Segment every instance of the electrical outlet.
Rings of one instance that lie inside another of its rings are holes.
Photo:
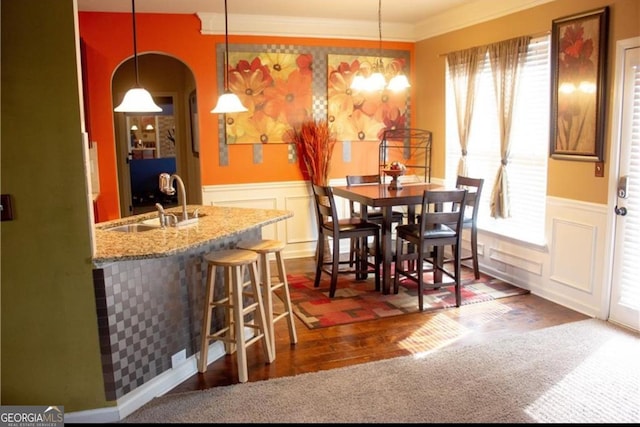
[[[186,349],[184,349],[180,351],[171,356],[172,369],[176,368],[179,365],[183,363],[186,359]]]

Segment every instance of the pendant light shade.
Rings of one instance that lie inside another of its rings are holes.
[[[224,68],[224,93],[219,98],[215,108],[211,110],[211,113],[221,114],[228,113],[247,112],[248,110],[242,103],[238,96],[230,91],[228,88],[228,27],[227,0],[224,0],[225,32],[225,45]]]
[[[384,75],[385,68],[382,59],[382,47],[381,14],[381,0],[379,0],[378,9],[379,48],[379,55],[377,59],[370,75],[366,77],[359,72],[353,78],[350,88],[359,91],[381,91],[387,89],[396,92],[404,90],[410,86],[407,77],[400,71],[391,80],[388,84]]]
[[[241,103],[239,97],[235,94],[230,92],[226,92],[220,96],[217,103],[215,107],[210,113],[228,113],[245,112],[249,110]]]
[[[127,92],[124,97],[122,102],[113,110],[116,112],[129,112],[133,113],[162,112],[161,108],[155,104],[149,92],[140,86],[139,82],[138,61],[137,48],[136,31],[135,0],[132,0],[133,41],[134,57],[134,63],[136,83],[134,87]]]
[[[143,88],[139,87],[134,87],[126,93],[121,104],[114,109],[115,112],[138,112],[142,113],[151,112],[162,112],[161,108],[155,104],[149,92]]]

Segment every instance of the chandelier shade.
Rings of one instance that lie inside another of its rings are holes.
[[[122,102],[113,110],[116,112],[146,113],[147,112],[161,112],[162,108],[155,104],[152,97],[148,91],[141,87],[139,80],[137,46],[136,25],[135,0],[132,0],[133,44],[134,56],[135,82],[135,86],[126,93]]]

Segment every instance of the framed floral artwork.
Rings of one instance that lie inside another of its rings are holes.
[[[284,143],[283,137],[288,130],[312,117],[312,55],[305,53],[235,52],[229,52],[228,67],[228,82],[229,90],[238,96],[249,112],[235,113],[226,113],[225,118],[227,144],[257,144]]]
[[[387,81],[400,71],[405,71],[405,58],[384,58],[365,56],[341,55],[329,54],[327,60],[328,69],[327,80],[327,110],[328,120],[332,125],[336,132],[338,140],[359,141],[380,140],[385,130],[407,127],[408,96],[407,91],[395,92],[388,90],[370,92],[351,89],[351,82],[357,73],[368,75],[378,60],[382,60],[385,76]]]
[[[552,25],[551,63],[552,75],[551,94],[550,153],[552,158],[571,160],[592,161],[602,161],[603,157],[606,96],[606,71],[608,24],[608,7],[598,9],[580,14],[553,20]]]

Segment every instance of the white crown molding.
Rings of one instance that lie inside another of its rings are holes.
[[[230,35],[256,35],[290,37],[331,38],[367,40],[378,40],[378,31],[377,22],[369,21],[277,16],[271,15],[228,14],[228,18]],[[483,2],[472,2],[446,11],[414,25],[410,24],[390,22],[382,22],[382,38],[386,41],[415,42],[531,8],[554,0],[487,0]],[[201,21],[201,34],[224,34],[224,14],[199,12],[195,13]]]
[[[378,40],[378,32],[377,23],[368,21],[309,18],[262,15],[228,15],[228,22],[230,23],[228,31],[230,35],[255,35],[293,37],[353,39],[364,40]],[[382,28],[383,40],[390,41],[414,42],[414,24],[383,23]],[[224,14],[198,12],[197,15],[201,22],[201,34],[224,34]]]
[[[437,15],[418,23],[415,30],[415,41],[423,40],[428,38],[474,25],[538,6],[556,0],[486,0],[484,3],[473,2],[454,8],[449,9]]]

